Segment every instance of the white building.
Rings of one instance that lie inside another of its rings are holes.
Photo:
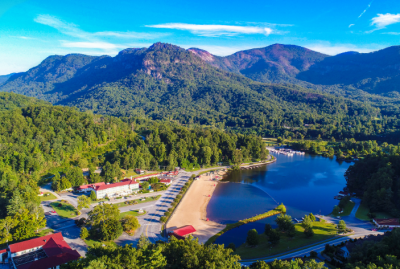
[[[399,219],[395,218],[391,218],[393,219],[373,219],[374,224],[379,228],[399,228],[400,226]]]
[[[131,193],[139,191],[139,183],[134,180],[129,179],[125,179],[120,182],[111,184],[107,184],[95,187],[95,191],[97,199],[102,199],[107,197],[110,198],[123,196],[133,194]]]

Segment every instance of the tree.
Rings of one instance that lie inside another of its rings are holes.
[[[37,228],[45,225],[45,221],[40,223],[37,222],[34,215],[31,215],[27,209],[25,209],[20,212],[14,215],[14,220],[15,218],[16,225],[13,230],[14,231],[13,236],[15,240],[21,240],[33,237],[36,235],[35,232]]]
[[[276,209],[280,211],[281,213],[286,214],[286,208],[282,202]]]
[[[272,226],[271,225],[267,223],[265,226],[265,230],[264,231],[265,235],[267,235],[268,236],[272,229]]]
[[[95,191],[92,190],[90,194],[90,198],[92,201],[96,201],[97,199],[97,197]]]
[[[278,226],[278,230],[283,231],[289,231],[294,224],[293,224],[291,216],[282,214],[278,215],[275,221],[276,222]]]
[[[151,246],[151,243],[149,239],[143,234],[141,234],[141,235],[138,242],[137,247],[138,249],[142,249],[147,248],[150,244]]]
[[[118,220],[119,220],[120,211],[117,205],[113,204],[107,204],[103,203],[100,205],[95,206],[93,210],[88,213],[89,222],[94,226],[111,219]]]
[[[122,220],[123,226],[123,230],[126,232],[132,232],[138,228],[140,227],[140,226],[139,222],[137,218],[131,215],[126,215]]]
[[[105,241],[114,240],[118,238],[123,232],[123,228],[119,220],[113,219],[108,219],[98,225],[99,231],[99,237],[100,239]],[[95,227],[91,229],[97,229],[97,226],[95,226]]]
[[[230,242],[232,243],[229,243],[227,248],[229,248],[233,250],[233,252],[236,251],[236,247],[234,243]]]
[[[7,243],[7,242],[12,240],[12,238],[11,229],[15,227],[16,225],[17,224],[15,219],[10,216],[8,216],[4,219],[0,220],[0,243]]]
[[[314,232],[312,228],[308,228],[304,230],[304,233],[306,237],[312,237],[314,234]]]
[[[311,213],[310,212],[309,216],[312,222],[315,222],[316,221],[316,217]]]
[[[268,242],[269,242],[274,245],[278,244],[280,239],[280,235],[278,231],[276,229],[272,229],[268,237]]]
[[[80,210],[84,208],[90,208],[90,207],[92,200],[88,197],[86,195],[83,195],[79,196],[77,200],[78,200],[78,210]]]
[[[152,184],[159,183],[159,179],[157,177],[153,177],[148,179],[148,183]]]
[[[78,167],[75,167],[67,169],[65,177],[67,178],[73,187],[83,185],[85,181],[82,170]]]
[[[253,263],[248,267],[251,269],[270,269],[270,266],[264,261],[258,261]]]
[[[345,231],[347,228],[346,224],[344,220],[340,220],[338,226],[337,226],[340,232],[341,231]]]
[[[83,241],[84,240],[89,236],[89,233],[86,227],[82,227],[80,233],[80,237]]]
[[[305,230],[310,229],[312,229],[313,225],[313,223],[309,215],[305,215],[305,216],[301,224],[302,226]]]
[[[142,188],[142,190],[148,190],[149,188],[149,183],[146,181],[142,182],[140,184]]]
[[[251,229],[253,230],[249,230],[247,236],[246,242],[250,245],[253,246],[258,245],[259,241],[259,237],[256,229]]]

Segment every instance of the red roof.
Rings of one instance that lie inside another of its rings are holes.
[[[173,233],[173,234],[178,236],[183,237],[185,236],[193,233],[197,231],[195,229],[192,225],[188,225],[174,230]]]
[[[54,234],[45,236],[9,245],[10,253],[14,253],[41,246],[48,257],[17,266],[17,269],[45,269],[50,268],[66,263],[70,261],[80,259],[80,254],[76,250],[72,250],[69,245],[65,242],[61,232]]]
[[[138,183],[134,180],[127,180],[129,181],[124,181],[111,184],[105,185],[103,185],[96,187],[96,191],[103,190],[116,187],[128,185],[133,184],[134,184]]]
[[[378,225],[391,226],[400,226],[399,219],[393,218],[391,219],[374,219],[374,220]]]
[[[160,183],[171,183],[172,182],[171,179],[164,179],[160,180]]]
[[[7,252],[7,249],[2,249],[1,251],[0,249],[0,254],[3,253]]]
[[[80,257],[79,253],[75,250],[76,254],[68,253],[61,253],[61,254],[45,258],[18,266],[17,269],[46,269],[55,267],[59,265],[67,263],[74,260],[78,260]]]
[[[81,190],[89,188],[95,188],[99,186],[105,185],[105,183],[104,182],[100,182],[100,183],[89,184],[80,186],[77,188]]]

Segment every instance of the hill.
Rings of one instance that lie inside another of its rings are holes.
[[[207,125],[214,125],[236,128],[256,128],[280,129],[284,126],[300,127],[305,123],[327,123],[340,117],[367,116],[376,116],[378,112],[369,105],[295,86],[284,86],[265,84],[253,81],[243,76],[214,67],[198,55],[177,46],[161,43],[157,43],[148,48],[123,50],[115,57],[104,56],[96,57],[82,55],[52,56],[43,61],[40,65],[26,72],[14,76],[0,87],[1,91],[10,91],[47,100],[55,104],[75,106],[82,110],[90,110],[95,113],[119,116],[129,116],[146,115],[153,119],[172,119],[187,124],[197,123]],[[286,72],[295,73],[306,69],[310,62],[314,62],[318,57],[313,54],[308,60],[296,64],[296,70],[288,67]],[[294,51],[301,50],[295,46]]]
[[[33,105],[48,105],[51,104],[45,101],[30,97],[27,97],[22,95],[11,93],[0,92],[0,111],[8,110],[12,110],[17,108],[21,108]]]

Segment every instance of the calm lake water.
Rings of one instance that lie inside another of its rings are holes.
[[[272,154],[278,158],[276,162],[262,167],[250,170],[242,170],[233,172],[224,179],[222,183],[218,185],[207,207],[207,217],[211,220],[221,223],[232,223],[265,212],[274,208],[283,202],[287,209],[287,213],[294,218],[300,218],[311,212],[315,214],[329,214],[337,203],[334,196],[345,187],[346,182],[343,174],[351,164],[344,162],[337,162],[335,158],[326,158],[321,156],[307,155],[301,155],[289,156],[281,154]],[[238,246],[245,242],[248,230],[255,228],[259,233],[263,233],[266,222],[275,227],[275,217],[271,217],[256,222],[247,224],[229,231],[218,238],[216,243],[226,245],[232,242]]]

